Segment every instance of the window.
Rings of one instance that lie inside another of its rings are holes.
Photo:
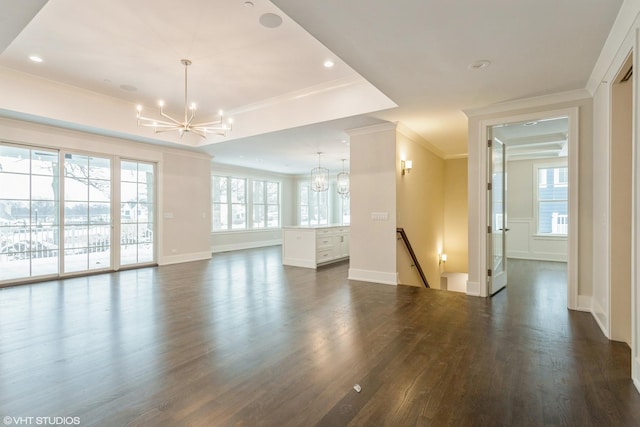
[[[260,181],[254,180],[253,182],[252,203],[253,207],[252,228],[276,228],[280,226],[280,197],[279,182]]]
[[[344,196],[340,197],[341,203],[341,224],[344,225],[349,225],[350,223],[350,198],[348,192],[346,196]]]
[[[218,231],[232,229],[247,229],[247,224],[246,212],[247,210],[247,188],[246,179],[229,177],[213,176],[212,181],[212,222],[213,231]]]
[[[540,234],[566,235],[568,231],[568,167],[538,167],[537,174],[538,232]]]
[[[328,195],[329,191],[317,192],[311,190],[309,181],[302,181],[298,183],[299,206],[300,212],[299,210],[300,225],[328,225],[329,209]]]

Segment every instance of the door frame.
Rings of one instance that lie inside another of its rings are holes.
[[[487,207],[486,188],[488,176],[488,164],[486,144],[489,128],[496,125],[539,120],[547,118],[564,116],[568,118],[568,163],[569,185],[569,218],[567,266],[567,308],[575,310],[579,308],[578,293],[578,260],[579,250],[578,243],[579,209],[579,177],[578,173],[579,155],[579,107],[547,110],[523,114],[501,116],[493,118],[479,120],[479,140],[474,142],[479,146],[476,168],[478,172],[477,176],[484,177],[469,186],[469,192],[474,191],[484,196],[478,198],[477,214],[476,219],[479,232],[477,236],[470,235],[470,239],[477,238],[478,256],[477,265],[484,269],[487,264],[487,237],[486,229],[488,211]],[[488,284],[485,270],[484,274],[479,274],[476,295],[483,297],[488,297]],[[469,164],[470,170],[473,166]],[[470,173],[470,178],[474,175]],[[474,219],[470,216],[470,221]],[[470,259],[470,268],[472,264]]]
[[[487,182],[491,184],[488,186],[486,195],[488,212],[487,213],[488,225],[487,236],[487,290],[487,295],[493,296],[505,288],[507,284],[507,265],[506,246],[507,214],[506,183],[506,144],[493,135],[492,127],[488,127],[487,140],[492,142],[487,144]],[[501,184],[500,186],[502,206],[502,227],[498,230],[494,229],[494,197],[497,189],[495,183],[495,169],[494,157],[496,152],[497,142],[501,148]],[[501,252],[502,256],[502,269],[499,274],[495,268],[495,257],[496,251],[495,240],[497,231],[500,231]]]

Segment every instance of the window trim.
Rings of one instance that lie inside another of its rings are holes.
[[[568,169],[566,173],[567,181],[562,183],[559,179],[560,173],[554,172],[553,181],[551,185],[562,188],[566,187],[568,189],[569,178],[568,161],[563,162],[549,162],[533,163],[533,188],[534,210],[533,214],[535,226],[535,232],[534,236],[539,237],[547,237],[568,238],[568,228],[566,233],[542,233],[540,230],[540,203],[546,203],[539,199],[539,185],[540,169],[557,169],[564,168]],[[567,195],[566,199],[555,200],[546,202],[565,202],[567,205],[567,213],[569,210],[569,195],[567,190]],[[546,185],[549,186],[550,184],[548,179],[546,179]]]
[[[212,217],[211,226],[211,233],[230,233],[260,231],[268,231],[277,230],[282,228],[282,181],[272,177],[250,176],[242,174],[236,174],[232,172],[224,172],[216,173],[212,171],[211,176],[211,194],[212,198],[211,203],[211,213]],[[262,227],[254,227],[254,182],[264,182],[264,203],[259,203],[267,209],[270,206],[277,206],[278,214],[278,226],[268,226],[267,217],[268,211],[265,211],[265,225]],[[245,228],[232,228],[232,224],[231,182],[234,179],[240,179],[245,181]],[[215,218],[214,211],[214,205],[226,203],[215,202],[213,198],[214,184],[215,177],[227,179],[227,205],[229,208],[227,211],[227,228],[214,229]],[[277,185],[278,193],[278,200],[277,204],[269,204],[267,196],[267,183],[273,183]]]

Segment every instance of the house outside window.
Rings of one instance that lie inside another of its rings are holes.
[[[281,186],[279,182],[245,177],[240,177],[212,175],[212,231],[243,230],[254,229],[277,228],[281,227],[281,197],[280,190]]]
[[[537,212],[538,234],[557,235],[566,235],[568,231],[568,169],[565,165],[560,167],[537,167]]]
[[[280,188],[279,183],[268,181],[253,180],[252,196],[253,214],[253,228],[276,228],[280,226]]]

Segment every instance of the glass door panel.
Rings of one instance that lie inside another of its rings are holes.
[[[121,216],[120,236],[121,250],[120,265],[131,265],[155,262],[154,240],[155,220],[154,200],[155,188],[155,168],[153,164],[133,161],[121,161],[121,201],[120,206]]]
[[[64,271],[68,273],[92,270],[106,269],[111,267],[111,159],[77,154],[65,154],[64,161],[64,186],[65,190],[64,205]]]
[[[488,225],[489,232],[487,240],[488,244],[488,276],[487,280],[489,288],[489,293],[491,296],[506,286],[507,281],[505,245],[506,241],[505,236],[506,229],[505,204],[506,187],[505,184],[505,146],[499,139],[493,138],[488,150],[490,186],[488,192],[489,219],[490,223]]]
[[[35,149],[8,144],[0,144],[0,282],[39,276],[58,274],[59,220],[59,212],[58,151]]]

